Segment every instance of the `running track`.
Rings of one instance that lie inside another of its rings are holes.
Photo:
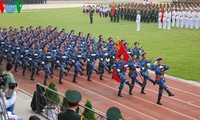
[[[166,78],[169,89],[176,95],[173,97],[169,97],[165,91],[162,100],[163,106],[156,105],[158,90],[158,85],[154,86],[151,82],[148,82],[145,91],[147,95],[140,94],[141,87],[136,84],[133,90],[133,97],[128,94],[129,87],[126,84],[123,90],[122,98],[117,96],[118,91],[119,83],[115,82],[107,72],[105,73],[103,81],[99,80],[99,75],[93,72],[91,79],[94,81],[91,82],[87,81],[87,76],[85,75],[77,77],[78,83],[72,83],[73,73],[74,69],[71,69],[67,77],[63,78],[63,85],[58,84],[59,74],[59,70],[54,70],[54,78],[49,78],[48,83],[51,81],[55,82],[57,85],[58,91],[64,94],[67,89],[74,89],[80,91],[83,97],[82,102],[84,103],[89,99],[92,103],[93,107],[99,111],[106,113],[107,108],[114,106],[120,108],[125,119],[126,120],[161,120],[159,119],[166,120],[200,120],[200,86],[191,84],[167,77]],[[19,84],[20,88],[31,94],[35,91],[37,82],[43,83],[44,76],[44,72],[40,70],[40,75],[35,75],[35,81],[30,80],[30,73],[27,69],[25,77],[21,75],[23,69],[19,68],[17,73],[13,72],[15,79]],[[152,73],[152,79],[154,76]],[[129,81],[131,79],[127,77]]]

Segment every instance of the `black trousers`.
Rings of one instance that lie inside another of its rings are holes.
[[[90,22],[92,25],[93,21],[93,16],[90,16]]]

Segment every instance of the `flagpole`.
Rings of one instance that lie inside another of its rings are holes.
[[[119,37],[117,36],[116,37],[119,41]]]

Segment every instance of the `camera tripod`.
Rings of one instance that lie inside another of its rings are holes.
[[[0,120],[9,120],[9,118],[6,107],[3,94],[2,93],[2,89],[0,89]]]

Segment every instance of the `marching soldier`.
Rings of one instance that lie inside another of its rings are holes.
[[[102,78],[104,73],[104,69],[108,71],[110,74],[111,72],[108,68],[106,64],[106,60],[105,62],[107,56],[108,56],[109,53],[105,50],[104,51],[104,47],[102,43],[99,47],[100,48],[98,52],[99,65],[98,69],[100,73],[100,80],[103,80],[103,78]]]
[[[96,73],[100,73],[96,70],[95,63],[96,58],[97,60],[97,55],[95,51],[93,50],[92,45],[93,44],[89,44],[88,47],[88,49],[86,53],[87,65],[87,73],[88,77],[87,80],[90,81],[92,80],[90,78],[92,74],[93,69]]]
[[[75,45],[73,49],[74,49],[74,50],[71,57],[72,59],[73,64],[75,68],[74,71],[74,75],[73,82],[76,83],[77,83],[76,78],[78,75],[79,72],[82,77],[83,73],[81,67],[82,67],[81,60],[82,57],[80,52],[78,52],[78,49]]]
[[[129,61],[129,71],[128,75],[132,80],[131,84],[133,87],[130,89],[129,94],[132,94],[132,90],[135,84],[136,83],[138,83],[142,88],[142,83],[137,79],[138,75],[137,68],[139,68],[139,61],[137,60],[136,59],[137,56],[136,55],[132,53],[131,55],[131,59]]]
[[[154,69],[155,69],[156,78],[155,82],[159,85],[159,92],[158,97],[157,104],[162,105],[161,101],[160,103],[162,97],[163,91],[164,89],[168,94],[170,96],[174,96],[174,94],[170,92],[166,84],[165,83],[166,81],[164,77],[164,72],[169,69],[169,67],[165,65],[163,65],[163,59],[161,58],[159,58],[155,61],[157,61],[157,64]]]
[[[117,61],[113,66],[115,71],[116,70],[117,70],[117,74],[121,81],[120,80],[120,84],[118,94],[119,97],[123,97],[121,94],[122,90],[124,86],[124,84],[127,84],[129,87],[129,94],[131,95],[133,94],[130,94],[130,90],[131,91],[133,87],[130,83],[126,78],[125,73],[126,72],[125,69],[126,68],[128,67],[128,64],[123,61],[124,57],[124,55],[123,54],[119,54],[118,56],[119,60],[120,61]]]
[[[141,55],[142,57],[142,59],[140,61],[140,72],[144,80],[142,86],[141,93],[143,94],[147,94],[144,92],[145,86],[146,88],[147,80],[148,80],[154,84],[155,86],[155,82],[149,75],[149,71],[148,70],[151,66],[151,61],[147,60],[146,57],[146,53],[145,52]]]
[[[143,46],[139,48],[139,42],[135,42],[134,45],[136,46],[132,49],[132,53],[136,55],[136,57],[137,55],[136,60],[140,60],[140,54],[145,51],[142,49]]]

